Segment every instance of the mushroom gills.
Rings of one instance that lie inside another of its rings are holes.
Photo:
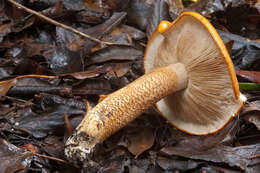
[[[182,14],[179,18],[172,23],[162,22],[149,41],[147,46],[144,64],[146,72],[174,63],[183,63],[187,71],[188,79],[187,89],[172,94],[159,101],[156,105],[161,114],[173,125],[179,129],[191,134],[200,135],[205,135],[215,133],[222,128],[231,120],[233,116],[238,114],[239,110],[243,107],[246,98],[240,93],[232,62],[222,41],[213,27],[206,19],[197,13],[188,12]]]

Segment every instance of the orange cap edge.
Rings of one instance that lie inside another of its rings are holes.
[[[179,21],[183,16],[191,16],[199,20],[203,25],[209,32],[211,36],[214,40],[216,42],[217,46],[221,53],[224,58],[227,65],[230,76],[232,82],[232,86],[235,94],[235,98],[239,100],[240,94],[240,92],[238,83],[235,72],[233,63],[225,46],[222,40],[216,30],[208,20],[204,17],[198,13],[194,12],[184,12],[175,20],[172,23],[167,21],[161,21],[164,22],[159,24],[159,25],[155,30],[150,37],[148,41],[147,47],[151,44],[151,40],[159,34],[166,31],[168,29],[173,25]],[[233,118],[233,117],[237,116],[242,109],[245,103],[245,100],[241,105],[240,107],[235,114],[235,115],[230,117],[230,118],[222,127],[211,133],[199,134],[202,136],[216,133],[223,129]],[[170,124],[180,130],[191,135],[195,135],[194,134],[179,127],[178,127],[169,121],[165,115],[158,109],[158,105],[156,103],[155,105],[160,114],[166,119],[167,119]],[[144,55],[144,61],[145,63],[147,48],[146,49]],[[145,66],[144,69],[146,71]]]
[[[201,22],[206,29],[207,29],[211,36],[214,40],[216,42],[217,46],[221,53],[224,58],[227,65],[230,76],[232,82],[232,86],[235,94],[235,98],[238,99],[239,99],[240,94],[238,80],[237,82],[236,74],[234,68],[233,63],[225,46],[222,40],[216,30],[208,20],[204,17],[198,13],[194,12],[184,12],[175,20],[172,23],[167,21],[162,21],[155,30],[148,41],[147,47],[149,47],[149,45],[155,36],[166,31],[173,25],[179,21],[183,16],[190,16],[195,18]],[[144,61],[145,63],[147,48],[146,49],[144,55]],[[144,70],[146,71],[145,68],[144,66]]]

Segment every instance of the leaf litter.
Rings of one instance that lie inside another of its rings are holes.
[[[105,141],[92,167],[86,167],[84,163],[78,169],[64,162],[58,162],[45,158],[39,158],[32,154],[30,147],[35,148],[34,152],[58,158],[63,159],[64,142],[69,134],[69,128],[74,129],[80,122],[86,111],[99,102],[100,98],[126,85],[143,74],[142,60],[147,39],[161,20],[174,20],[181,12],[190,10],[199,12],[206,16],[218,30],[224,42],[231,42],[230,53],[236,68],[239,81],[259,84],[259,41],[260,35],[259,28],[259,1],[213,0],[205,1],[179,0],[175,1],[161,0],[130,0],[80,1],[52,1],[42,0],[40,1],[23,1],[23,5],[37,11],[54,20],[72,27],[101,41],[117,43],[113,46],[98,43],[66,30],[60,26],[56,26],[11,5],[8,1],[0,1],[0,94],[0,160],[0,172],[122,172],[223,172],[236,173],[240,172],[257,173],[260,169],[260,145],[259,91],[243,91],[248,97],[247,105],[238,118],[229,123],[226,127],[216,134],[207,136],[193,136],[185,134],[173,128],[159,114],[154,108],[150,108],[140,117]]]

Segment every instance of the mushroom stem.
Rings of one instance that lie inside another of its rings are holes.
[[[109,95],[92,109],[88,111],[85,117],[77,128],[74,134],[66,141],[65,153],[68,158],[73,159],[78,159],[82,161],[89,158],[89,155],[97,150],[96,145],[102,142],[110,136],[136,118],[148,108],[164,97],[177,91],[186,88],[188,79],[184,65],[180,63],[176,63],[165,67],[158,68],[144,75],[123,88]]]

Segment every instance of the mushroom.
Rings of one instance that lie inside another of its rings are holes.
[[[76,129],[74,134],[67,140],[65,148],[65,155],[71,160],[83,161],[85,160],[90,161],[93,154],[98,151],[101,143],[110,136],[140,115],[144,111],[149,107],[155,104],[161,114],[174,126],[190,134],[199,135],[205,135],[215,133],[225,126],[233,117],[237,115],[246,101],[246,97],[240,93],[238,83],[232,62],[223,42],[214,28],[207,19],[195,12],[186,12],[181,15],[172,23],[166,21],[162,21],[153,33],[148,43],[145,54],[144,61],[145,74],[125,87],[109,95],[92,109],[88,111],[85,117]]]

